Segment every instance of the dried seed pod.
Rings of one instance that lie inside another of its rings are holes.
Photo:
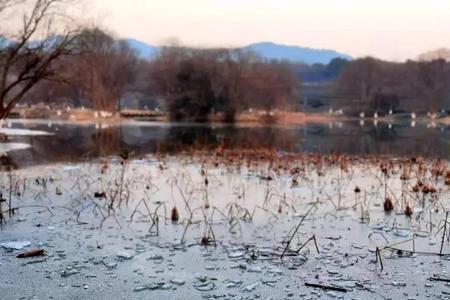
[[[387,212],[389,212],[393,210],[394,208],[393,203],[391,199],[392,198],[387,197],[384,202],[384,210]]]
[[[94,195],[95,198],[106,198],[106,193],[104,192],[95,192]]]
[[[381,163],[380,165],[380,169],[382,173],[386,176],[388,175],[388,167],[385,163]]]
[[[412,216],[413,212],[413,211],[409,204],[408,204],[405,209],[405,215],[409,217]]]
[[[45,250],[43,249],[34,249],[27,252],[21,253],[16,256],[18,258],[27,258],[41,256],[45,255]]]
[[[171,211],[171,221],[175,223],[179,221],[179,215],[178,211],[176,207],[173,207]]]
[[[424,185],[422,189],[422,193],[426,194],[430,193],[430,187],[428,185]]]
[[[300,168],[296,167],[294,169],[293,167],[290,171],[290,174],[293,175],[300,173]]]
[[[123,160],[128,160],[129,156],[129,153],[126,151],[125,151],[121,154],[120,155]]]
[[[209,245],[210,241],[208,237],[204,236],[205,237],[202,237],[201,241],[201,245],[204,246],[205,246]]]

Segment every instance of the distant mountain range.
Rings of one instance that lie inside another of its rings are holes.
[[[270,42],[262,42],[249,45],[242,48],[244,49],[252,51],[264,58],[271,60],[284,60],[295,63],[313,64],[318,63],[327,64],[335,58],[343,58],[351,60],[351,56],[333,50],[323,49],[318,49],[295,46],[277,44]],[[138,54],[142,58],[153,58],[158,52],[159,48],[134,39],[125,39],[129,44]]]
[[[446,48],[441,48],[426,52],[418,56],[418,60],[421,61],[430,61],[438,59],[442,59],[448,61],[450,61],[450,49]]]
[[[318,63],[327,64],[335,58],[342,58],[352,60],[351,56],[333,50],[323,49],[318,49],[295,46],[277,44],[270,42],[262,42],[249,45],[244,49],[248,49],[267,59],[282,60],[286,60],[290,62],[312,64]]]
[[[135,39],[125,39],[125,41],[129,44],[131,48],[135,50],[140,58],[153,58],[158,52],[160,47],[156,47],[145,43]]]
[[[350,56],[333,50],[323,49],[318,49],[303,47],[278,44],[270,42],[262,42],[260,43],[256,43],[243,47],[242,49],[251,51],[268,60],[283,60],[295,63],[302,63],[310,65],[318,63],[327,64],[335,58],[343,58],[349,60],[353,58]],[[124,39],[137,53],[139,57],[147,59],[155,57],[160,49],[158,46],[153,46],[141,41],[134,39]],[[11,41],[0,37],[0,48],[8,46]],[[57,41],[58,37],[52,37],[47,40],[47,45],[52,45],[52,43]],[[34,42],[29,43],[31,47],[39,46],[41,42]],[[441,48],[439,54],[442,54],[443,50]],[[429,56],[433,54],[428,54]]]

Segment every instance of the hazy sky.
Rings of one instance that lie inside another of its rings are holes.
[[[450,47],[450,0],[267,0],[86,0],[85,10],[103,25],[111,29],[120,37],[132,37],[153,44],[162,44],[170,38],[178,38],[183,44],[199,46],[240,46],[255,42],[266,41],[317,48],[330,48],[356,56],[372,55],[386,59],[399,60],[415,57],[422,52],[440,47]]]

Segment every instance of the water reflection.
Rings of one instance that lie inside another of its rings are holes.
[[[437,128],[423,124],[396,124],[378,122],[376,127],[371,121],[363,123],[359,120],[354,122],[342,122],[331,124],[310,124],[306,126],[292,126],[288,127],[274,126],[267,127],[171,124],[141,123],[109,127],[92,125],[57,124],[39,123],[21,123],[16,121],[12,123],[12,128],[21,128],[51,131],[53,136],[14,136],[11,141],[29,143],[32,147],[28,149],[11,152],[7,160],[19,167],[28,165],[76,161],[119,154],[125,151],[138,155],[160,152],[174,154],[184,150],[197,149],[215,149],[220,146],[229,149],[267,149],[280,151],[361,154],[385,154],[397,156],[416,156],[420,155],[449,158],[449,128]]]

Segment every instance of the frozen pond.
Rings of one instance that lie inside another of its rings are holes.
[[[13,123],[11,127],[49,132],[54,135],[23,135],[11,137],[11,142],[30,144],[30,148],[10,152],[3,160],[5,167],[0,178],[2,188],[0,262],[2,299],[162,299],[408,299],[450,299],[450,263],[449,228],[445,220],[449,205],[450,168],[447,161],[448,151],[447,129],[399,125],[379,130],[390,130],[391,138],[373,133],[379,129],[350,124],[340,126],[280,127],[273,128],[142,124],[108,128],[65,124]],[[29,253],[35,254],[28,258],[15,257]]]

